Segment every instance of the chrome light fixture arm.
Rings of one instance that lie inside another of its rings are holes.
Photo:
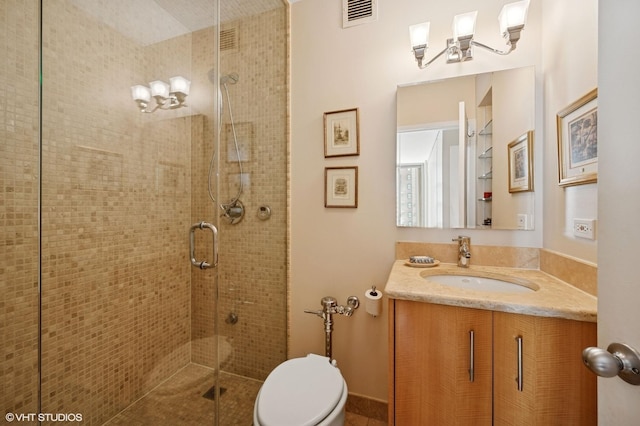
[[[417,62],[420,69],[425,69],[444,54],[450,50],[450,46],[446,47],[430,60],[427,63],[423,64],[423,61],[427,48],[426,44],[421,46],[417,46],[413,48],[415,57]]]
[[[519,41],[521,32],[524,28],[524,25],[517,25],[519,26],[508,27],[505,31],[503,35],[507,42],[509,49],[505,51],[498,50],[482,43],[478,42],[474,40],[471,40],[471,45],[477,46],[485,49],[493,53],[500,55],[507,55],[516,49],[517,43]]]
[[[471,43],[472,46],[476,46],[487,50],[493,53],[500,55],[505,55],[505,56],[512,52],[515,48],[515,44],[511,45],[510,46],[509,50],[503,51],[496,49],[479,42],[472,40]]]
[[[148,105],[147,103],[142,104],[138,100],[138,105],[142,113],[153,113],[159,109],[166,110],[170,110],[188,106],[185,102],[185,95],[179,96],[176,94],[171,93],[168,98],[163,98],[159,96],[155,96],[156,105],[153,109],[149,110],[147,109]]]
[[[520,38],[520,32],[524,26],[520,26],[507,29],[508,33],[505,33],[505,38],[509,37],[507,43],[509,50],[501,50],[493,48],[483,43],[477,41],[472,38],[461,39],[457,42],[451,38],[447,39],[447,46],[429,61],[423,64],[424,57],[427,47],[426,45],[416,46],[413,49],[415,58],[420,69],[425,69],[443,55],[447,53],[447,63],[453,63],[465,61],[473,59],[472,46],[476,46],[484,49],[496,54],[505,56],[511,53],[516,48],[517,42]]]

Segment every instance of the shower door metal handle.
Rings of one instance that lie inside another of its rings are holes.
[[[192,225],[190,229],[190,254],[191,264],[202,269],[206,269],[212,267],[210,266],[216,267],[218,263],[218,252],[217,229],[214,225],[203,221]],[[212,233],[213,255],[214,256],[213,265],[212,265],[204,260],[200,261],[196,260],[195,251],[195,229],[209,229]]]

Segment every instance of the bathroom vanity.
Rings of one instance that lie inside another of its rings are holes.
[[[394,425],[503,425],[507,424],[530,425],[552,424],[573,425],[597,424],[596,377],[582,364],[581,355],[583,348],[596,345],[596,298],[538,270],[512,268],[473,266],[461,269],[454,264],[445,264],[432,268],[407,267],[402,259],[394,263],[385,291],[389,298],[390,362],[389,424]],[[441,283],[429,276],[453,275],[464,281],[478,277],[502,280],[513,285],[527,287],[525,292],[497,289],[467,288]]]

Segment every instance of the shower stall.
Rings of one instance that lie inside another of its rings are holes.
[[[5,0],[0,3],[0,296],[0,405],[7,421],[16,420],[24,424],[156,425],[161,424],[251,424],[254,398],[267,374],[286,358],[287,321],[288,3],[280,0]]]

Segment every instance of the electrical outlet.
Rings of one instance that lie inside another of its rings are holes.
[[[517,228],[521,230],[527,230],[528,228],[528,221],[527,214],[518,214],[517,217]]]
[[[574,236],[591,240],[595,240],[595,219],[574,219],[573,228],[573,232]]]

